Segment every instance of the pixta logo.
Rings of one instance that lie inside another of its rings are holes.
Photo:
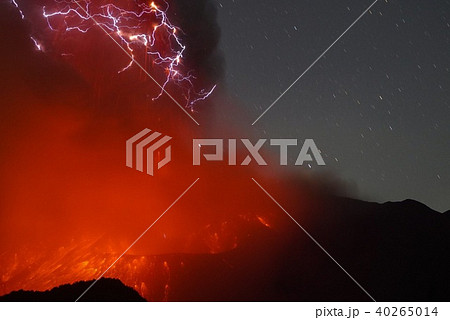
[[[201,154],[208,161],[224,161],[224,139],[193,139],[193,166],[199,166],[201,162]],[[313,139],[306,139],[303,143],[295,162],[295,166],[301,166],[306,162],[311,162],[315,161],[320,167],[326,165]],[[254,145],[249,139],[240,139],[241,142],[245,148],[247,155],[240,164],[242,166],[247,166],[254,160],[259,166],[266,166],[267,163],[260,153],[260,150],[266,145],[267,139],[259,139]],[[284,166],[288,165],[288,147],[298,146],[298,139],[270,139],[270,146],[274,146],[278,148],[280,153],[280,165]],[[238,165],[237,158],[237,139],[227,139],[228,157],[227,161],[229,166],[234,166]],[[214,153],[202,153],[202,146],[214,146]]]
[[[223,162],[230,166],[247,166],[253,162],[261,166],[267,166],[268,164],[261,154],[261,149],[267,145],[267,139],[259,139],[256,143],[252,143],[249,139],[230,139],[226,140],[222,139],[192,139],[193,155],[192,157],[194,166],[200,166],[202,161]],[[173,138],[165,136],[158,132],[153,132],[149,129],[145,129],[126,141],[126,163],[127,167],[134,168],[139,171],[144,172],[144,168],[147,174],[153,176],[155,169],[159,170],[171,161],[171,146],[167,143]],[[299,152],[296,158],[295,165],[300,166],[310,162],[314,162],[320,166],[326,165],[313,139],[306,139],[302,144]],[[269,144],[272,148],[279,150],[279,164],[282,166],[288,166],[288,151],[299,145],[298,139],[270,139]],[[239,157],[243,161],[238,161],[238,150],[245,153]],[[225,159],[224,154],[225,148],[227,148],[227,159]],[[161,157],[161,152],[165,153]],[[206,151],[203,147],[207,147]]]
[[[137,171],[144,172],[144,167],[146,167],[146,173],[151,176],[153,176],[155,167],[159,170],[164,166],[171,161],[171,146],[166,144],[173,138],[165,136],[158,132],[153,132],[149,129],[145,129],[126,141],[126,166],[131,168],[135,167]],[[155,154],[160,154],[159,151],[166,145],[164,152],[164,157],[160,160],[158,156],[158,162],[155,164]],[[146,160],[145,166],[144,163],[145,158]]]

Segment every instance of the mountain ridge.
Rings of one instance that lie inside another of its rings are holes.
[[[284,221],[280,228],[273,228],[258,224],[248,227],[248,237],[233,250],[215,254],[169,254],[157,256],[158,262],[167,264],[170,271],[170,283],[163,283],[160,288],[151,288],[153,292],[168,290],[167,299],[171,301],[371,301],[371,296],[378,301],[450,301],[450,260],[448,256],[450,249],[450,216],[438,212],[414,200],[407,200],[396,202],[377,203],[342,197],[329,197],[311,200],[312,205],[305,205],[305,209],[297,212],[291,211],[292,217],[335,259],[337,264],[281,210],[279,219]],[[102,279],[83,297],[82,301],[129,301],[121,293],[101,286],[108,279]],[[16,293],[1,297],[1,301],[32,301],[50,301],[40,300],[43,296]],[[91,282],[84,282],[75,289],[78,297]],[[63,301],[62,297],[52,296],[53,301]],[[354,282],[341,268],[345,269],[358,283]],[[358,285],[362,286],[371,295],[369,297]],[[133,295],[136,302],[143,298]],[[75,301],[73,294],[67,301]]]

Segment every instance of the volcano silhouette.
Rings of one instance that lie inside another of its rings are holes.
[[[298,219],[302,225],[376,301],[448,301],[450,297],[449,257],[450,241],[447,233],[450,227],[449,213],[439,213],[416,201],[410,200],[380,204],[339,197],[330,197]],[[161,255],[156,258],[166,262],[171,266],[170,292],[166,299],[170,301],[371,301],[370,297],[351,279],[293,222],[282,232],[257,223],[247,227],[247,240],[233,250],[217,254],[181,254]],[[2,297],[2,301],[74,301],[90,283],[81,282],[64,286],[45,293],[18,291]],[[101,279],[81,301],[143,301],[141,297],[130,288],[125,287],[118,281]]]

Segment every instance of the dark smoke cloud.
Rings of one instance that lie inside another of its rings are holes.
[[[0,3],[0,40],[3,49],[0,53],[1,86],[0,127],[0,171],[3,177],[0,183],[1,245],[7,248],[15,244],[26,244],[46,239],[58,246],[64,237],[71,239],[84,234],[99,236],[98,231],[114,234],[124,244],[128,244],[151,222],[199,175],[208,183],[199,188],[193,202],[180,214],[168,218],[171,223],[166,229],[183,237],[188,230],[196,230],[209,219],[237,216],[250,199],[263,196],[250,179],[250,175],[259,173],[257,168],[249,174],[218,167],[218,172],[193,172],[189,157],[183,159],[184,163],[172,165],[176,172],[160,177],[157,185],[145,177],[130,171],[123,164],[123,148],[125,140],[146,127],[161,131],[180,141],[188,142],[193,137],[248,137],[249,120],[240,124],[234,115],[243,110],[235,101],[223,96],[209,100],[197,115],[203,125],[198,129],[165,95],[155,102],[150,98],[158,92],[153,83],[141,75],[137,69],[117,75],[117,71],[129,61],[102,32],[92,33],[71,45],[76,55],[72,58],[62,58],[57,53],[61,49],[57,41],[46,41],[48,53],[37,52],[29,36],[40,31],[31,20],[38,20],[40,13],[36,4],[25,7],[24,12],[31,17],[29,22],[21,20],[16,8],[7,2]],[[188,47],[186,64],[199,72],[202,81],[213,83],[220,81],[223,71],[223,59],[217,48],[220,34],[212,1],[183,1],[170,2],[172,22],[181,26]],[[294,176],[290,172],[277,175],[277,180],[301,190],[313,189],[316,194],[328,194],[343,189],[329,179],[317,180]],[[162,246],[160,239],[163,231],[155,231],[150,238],[149,251]],[[184,155],[190,155],[192,145],[173,147]],[[224,202],[224,196],[239,199],[225,204],[223,208],[211,210]],[[212,109],[223,111],[229,118],[212,116]],[[245,183],[245,187],[235,187],[236,180]],[[280,198],[285,194],[283,184],[279,189]],[[120,230],[128,230],[124,236]],[[248,213],[258,212],[248,209]]]
[[[221,80],[224,73],[225,63],[222,54],[218,48],[221,33],[217,20],[217,9],[212,0],[201,0],[193,1],[177,0],[173,2],[173,11],[174,23],[180,26],[185,34],[184,41],[185,39],[188,48],[186,56],[188,66],[192,69],[196,70],[206,77],[209,82],[216,83]]]
[[[105,271],[105,265],[95,263],[106,253],[121,253],[198,177],[202,177],[196,186],[135,246],[130,254],[151,254],[185,252],[219,252],[232,249],[243,239],[247,239],[249,231],[241,221],[266,221],[275,228],[293,224],[279,209],[252,181],[250,177],[257,177],[290,212],[298,214],[311,209],[313,201],[326,201],[324,197],[344,190],[341,184],[328,175],[323,178],[271,168],[231,168],[220,164],[195,171],[191,164],[191,138],[261,138],[249,130],[251,121],[241,114],[245,108],[220,90],[193,114],[202,124],[198,128],[166,95],[155,101],[151,99],[159,90],[135,68],[118,76],[117,72],[129,61],[104,34],[97,30],[76,39],[44,30],[39,8],[45,1],[20,1],[29,20],[22,21],[18,12],[7,0],[0,4],[0,170],[0,274],[7,283],[1,283],[1,290],[23,289],[21,282],[13,282],[18,274],[27,285],[31,272],[51,281],[29,289],[45,290],[62,283],[91,279],[69,273],[72,267],[90,261],[90,267]],[[173,23],[182,27],[187,47],[186,66],[197,71],[204,86],[221,81],[224,65],[218,46],[220,32],[213,3],[205,0],[189,1],[170,1],[170,15]],[[163,171],[154,179],[124,166],[124,142],[145,127],[173,136],[174,157],[169,170]],[[31,33],[45,40],[46,53],[38,52],[30,38]],[[45,262],[50,268],[44,272],[29,265],[32,260]],[[58,253],[68,253],[68,260],[59,260]],[[73,56],[61,57],[60,52],[67,49]],[[54,273],[60,265],[64,266],[62,276]]]

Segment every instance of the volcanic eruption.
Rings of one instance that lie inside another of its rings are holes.
[[[16,1],[1,10],[15,17],[7,22],[15,28],[14,33],[3,31],[2,38],[10,42],[11,52],[18,53],[13,67],[5,65],[10,80],[7,86],[8,108],[3,109],[3,136],[8,138],[2,157],[2,197],[2,230],[2,294],[19,289],[46,290],[65,283],[94,279],[106,271],[120,255],[171,203],[196,178],[201,178],[193,190],[120,259],[104,276],[118,278],[149,300],[168,300],[172,269],[182,268],[185,261],[178,259],[171,262],[159,255],[176,253],[215,254],[234,249],[248,236],[249,224],[271,229],[270,200],[256,204],[248,201],[258,193],[250,179],[253,169],[232,170],[221,164],[211,167],[193,169],[190,157],[190,141],[186,138],[206,134],[224,135],[234,131],[218,121],[214,109],[226,105],[225,98],[213,97],[214,88],[220,79],[221,59],[216,49],[219,34],[211,5],[205,0],[188,6],[177,1],[158,4],[139,1],[120,1],[113,4],[103,1],[44,1],[31,4]],[[174,137],[175,160],[153,180],[124,166],[124,141],[144,127],[154,128]],[[210,122],[199,127],[181,112],[173,100],[177,101],[202,123]]]
[[[1,6],[0,38],[7,48],[1,56],[2,84],[1,132],[0,233],[0,295],[19,290],[48,290],[60,285],[96,279],[100,277],[119,279],[149,301],[186,300],[219,300],[316,299],[328,280],[337,282],[344,293],[341,298],[367,300],[367,296],[319,250],[315,251],[307,245],[310,241],[280,209],[279,205],[264,194],[251,178],[257,177],[283,207],[320,234],[332,234],[330,225],[342,226],[347,203],[334,196],[346,189],[328,177],[323,179],[276,168],[261,168],[255,165],[236,167],[217,162],[195,168],[192,164],[192,138],[229,138],[253,135],[242,124],[244,116],[235,117],[241,110],[221,86],[223,60],[217,48],[220,33],[215,18],[214,6],[208,0],[188,1],[70,1],[41,0],[30,2],[13,0]],[[153,177],[125,167],[125,141],[145,127],[172,137],[173,160]],[[368,264],[360,266],[362,271],[352,270],[364,284],[373,282]],[[314,292],[313,279],[320,278],[319,270],[334,268]],[[342,253],[342,248],[325,236],[326,245]],[[363,250],[349,238],[343,242],[359,253]],[[379,228],[367,226],[369,235],[377,234]],[[325,300],[334,295],[323,289]],[[348,266],[354,261],[343,253]],[[369,240],[367,249],[377,246]],[[362,261],[371,259],[361,253]]]

